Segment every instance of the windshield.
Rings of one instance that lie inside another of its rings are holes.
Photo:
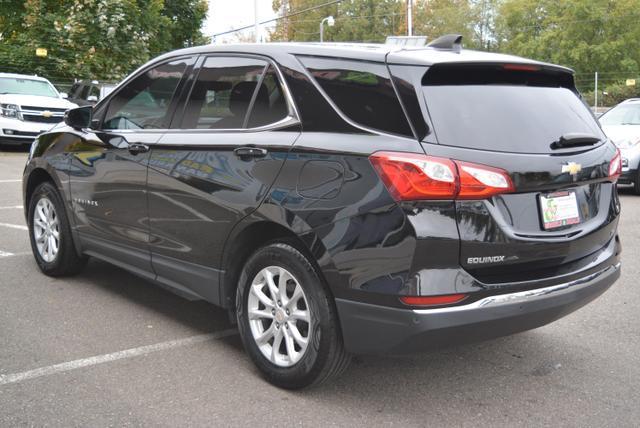
[[[0,94],[7,94],[32,95],[59,98],[58,94],[54,87],[49,82],[31,79],[16,78],[0,77]]]
[[[488,85],[444,85],[422,86],[439,144],[493,151],[529,153],[548,153],[552,151],[550,145],[564,135],[571,133],[579,133],[592,135],[604,141],[605,137],[588,109],[574,92],[567,88],[555,87],[486,84]]]
[[[601,116],[600,120],[601,124],[606,126],[627,125],[640,125],[640,103],[631,103],[627,104],[622,104],[615,107]]]

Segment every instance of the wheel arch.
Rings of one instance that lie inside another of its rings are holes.
[[[315,268],[328,293],[333,297],[331,288],[325,277],[323,270],[328,261],[326,249],[318,237],[312,231],[299,235],[290,228],[278,222],[267,219],[261,219],[252,221],[245,221],[236,226],[225,243],[225,248],[223,254],[222,266],[223,272],[220,291],[220,301],[226,307],[231,309],[235,307],[235,297],[237,289],[237,284],[242,268],[249,257],[258,249],[272,242],[278,242],[287,243],[302,253]],[[323,260],[323,267],[318,261]]]
[[[62,201],[66,216],[70,224],[74,246],[79,256],[82,252],[79,244],[79,240],[76,235],[75,222],[73,215],[73,211],[70,206],[69,197],[55,171],[52,166],[47,163],[44,159],[36,159],[27,167],[27,171],[23,180],[23,206],[26,223],[29,225],[29,208],[32,196],[36,188],[44,182],[48,182],[54,185],[58,191]]]

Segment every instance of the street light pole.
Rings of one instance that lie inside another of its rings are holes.
[[[412,26],[412,0],[407,0],[407,33],[408,37],[413,35]]]
[[[595,74],[595,78],[594,97],[594,112],[597,113],[598,103],[598,73],[596,70]]]
[[[333,16],[328,16],[321,20],[320,25],[320,43],[323,43],[324,28],[324,24],[326,21],[329,27],[334,26],[335,22],[335,21]]]
[[[255,42],[258,43],[259,41],[259,31],[258,10],[258,0],[254,0],[254,24]]]

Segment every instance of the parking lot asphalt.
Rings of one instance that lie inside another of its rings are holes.
[[[20,178],[27,153],[0,153],[0,426],[264,426],[287,425],[322,426],[558,426],[637,427],[640,419],[640,237],[640,198],[621,188],[623,212],[619,230],[623,244],[623,277],[598,300],[563,319],[543,328],[488,342],[399,357],[358,357],[343,376],[318,388],[294,392],[277,389],[261,379],[244,352],[226,312],[205,303],[187,301],[115,267],[92,259],[84,272],[74,278],[52,279],[40,274],[31,255],[22,207]]]

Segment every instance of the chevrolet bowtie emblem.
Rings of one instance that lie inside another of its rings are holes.
[[[45,110],[42,113],[43,117],[48,118],[52,116],[54,114],[51,111]]]
[[[573,176],[577,175],[582,169],[582,165],[574,162],[569,162],[566,164],[562,165],[562,173],[568,173]]]

